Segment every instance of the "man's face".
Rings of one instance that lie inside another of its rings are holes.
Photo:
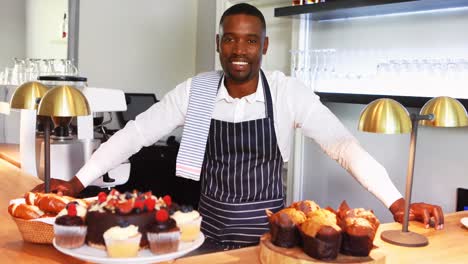
[[[262,55],[266,54],[268,46],[268,38],[265,36],[260,19],[254,16],[240,14],[225,17],[224,21],[220,29],[219,35],[216,36],[217,48],[219,55],[221,64],[227,79],[231,80],[238,83],[242,83],[253,79],[257,77],[261,65]]]

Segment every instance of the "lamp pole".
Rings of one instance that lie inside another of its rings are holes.
[[[414,247],[419,247],[428,245],[428,241],[425,236],[415,233],[408,231],[409,219],[409,214],[411,201],[411,197],[413,181],[414,169],[414,165],[416,150],[416,145],[418,125],[419,121],[424,120],[434,120],[434,114],[425,115],[415,114],[411,114],[410,117],[412,124],[411,136],[410,141],[409,158],[407,170],[407,174],[406,183],[404,217],[401,231],[395,230],[390,230],[382,232],[381,239],[389,243],[401,246]]]
[[[44,175],[45,189],[45,193],[49,193],[50,191],[50,118],[49,116],[45,116],[43,117],[44,123]]]

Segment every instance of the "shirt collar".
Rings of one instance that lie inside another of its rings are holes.
[[[261,80],[261,76],[260,76],[256,92],[242,98],[245,98],[247,102],[251,103],[258,102],[265,102],[264,93],[263,83]],[[224,84],[224,77],[223,75],[221,82],[217,96],[216,101],[220,101],[224,100],[227,102],[231,103],[235,101],[235,99],[230,96]]]

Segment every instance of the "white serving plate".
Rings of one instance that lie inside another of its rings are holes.
[[[179,246],[179,250],[175,252],[165,254],[157,255],[152,254],[149,249],[140,250],[137,257],[129,258],[112,258],[108,257],[106,251],[99,249],[90,247],[86,245],[79,248],[73,249],[67,249],[56,245],[55,238],[53,242],[53,246],[59,251],[67,255],[86,261],[91,262],[108,264],[123,263],[150,263],[166,261],[178,258],[196,249],[202,245],[205,238],[201,232],[200,235],[195,241],[191,242],[180,242]]]
[[[463,217],[465,218],[461,218],[460,221],[467,229],[468,227],[468,217]]]

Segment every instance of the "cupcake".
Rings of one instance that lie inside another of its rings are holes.
[[[116,258],[125,258],[136,257],[138,254],[140,241],[142,236],[140,232],[138,231],[138,227],[134,225],[130,225],[127,223],[122,223],[121,226],[116,226],[112,227],[105,231],[103,235],[105,242],[107,253],[109,257]]]
[[[58,246],[71,249],[80,247],[84,244],[87,230],[87,226],[85,224],[84,218],[86,214],[86,208],[82,207],[75,202],[72,202],[67,204],[65,208],[57,215],[54,225],[55,242]]]
[[[180,235],[180,229],[178,228],[175,220],[169,217],[169,212],[165,209],[161,209],[156,212],[155,218],[156,218],[155,223],[151,225],[148,229],[147,233],[147,237],[149,242],[151,252],[154,254],[163,254],[177,251],[178,250]]]
[[[286,208],[274,214],[269,210],[267,210],[267,215],[269,220],[271,239],[272,243],[277,246],[286,248],[290,248],[296,246],[300,244],[300,236],[298,232],[297,226],[303,223],[306,219],[305,214],[301,211],[297,210],[294,208]]]
[[[340,249],[342,238],[342,230],[337,224],[337,219],[335,214],[325,209],[319,209],[307,215],[307,220],[302,223],[299,228],[303,242],[303,248],[305,253],[310,256],[317,259],[332,260],[337,258]]]
[[[368,256],[373,247],[373,241],[378,228],[380,224],[380,222],[371,210],[366,210],[362,208],[357,208],[351,209],[344,200],[338,210],[339,223],[343,231],[343,239],[341,249],[341,253],[354,256]]]
[[[193,210],[193,206],[181,206],[180,209],[175,212],[171,217],[176,221],[177,225],[180,229],[181,233],[181,241],[187,242],[191,242],[195,240],[199,237],[202,218],[197,210]]]
[[[301,201],[293,203],[290,207],[294,208],[301,211],[306,215],[310,213],[312,213],[317,210],[320,209],[320,206],[315,203],[314,201],[308,200],[303,200],[305,201]]]

